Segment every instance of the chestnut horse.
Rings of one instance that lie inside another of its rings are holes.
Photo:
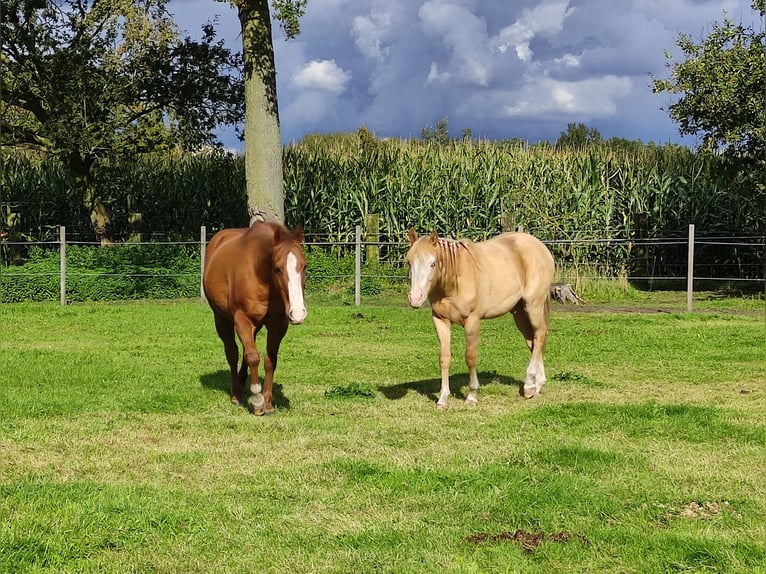
[[[434,230],[429,236],[419,237],[412,228],[408,232],[410,247],[407,255],[410,277],[409,303],[416,309],[430,300],[433,320],[440,344],[441,390],[436,407],[446,408],[449,394],[449,370],[451,359],[450,341],[452,323],[464,327],[466,341],[465,360],[469,370],[469,392],[465,400],[467,406],[477,403],[478,378],[476,368],[480,321],[511,313],[531,352],[531,359],[527,368],[523,392],[526,398],[537,397],[546,381],[543,358],[548,329],[550,285],[554,277],[555,266],[552,255],[542,242],[528,234],[510,232],[479,242],[439,238]]]
[[[280,345],[289,324],[301,324],[308,314],[304,302],[305,274],[305,257],[302,249],[303,233],[301,227],[291,232],[278,223],[257,222],[248,228],[221,230],[213,236],[207,248],[203,276],[204,293],[213,311],[217,333],[224,345],[225,354],[231,373],[231,402],[242,405],[244,384],[249,366],[251,377],[249,404],[254,415],[274,413],[272,390]],[[266,353],[264,360],[265,377],[261,388],[258,373],[260,355],[255,343],[255,336],[264,325],[267,330]],[[235,331],[244,348],[241,369],[237,370],[239,349],[235,339]]]

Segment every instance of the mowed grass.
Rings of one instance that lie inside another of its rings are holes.
[[[462,329],[454,328],[451,407],[442,413],[433,406],[439,388],[438,345],[428,310],[410,310],[403,300],[356,307],[311,299],[307,323],[289,328],[280,356],[275,416],[258,418],[228,403],[228,372],[209,309],[198,302],[59,305],[19,303],[0,307],[0,572],[440,572],[636,572],[764,572],[766,497],[764,490],[764,313],[716,311],[714,304],[697,313],[577,312],[554,306],[546,362],[549,381],[541,397],[526,402],[519,393],[529,354],[510,317],[483,322],[479,356],[480,404],[470,409],[461,404],[467,385]]]

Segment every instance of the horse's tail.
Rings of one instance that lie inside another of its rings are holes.
[[[544,302],[544,316],[545,324],[548,325],[549,323],[551,300],[552,297],[550,287],[548,290],[548,294]]]

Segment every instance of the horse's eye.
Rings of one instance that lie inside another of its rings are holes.
[[[436,265],[436,261],[433,261],[430,265],[431,268],[434,268]]]
[[[275,270],[275,274],[280,275],[282,274],[282,268],[280,267],[276,267]]]

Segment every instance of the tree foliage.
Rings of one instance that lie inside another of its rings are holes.
[[[280,22],[280,26],[284,31],[286,39],[291,39],[297,36],[300,32],[300,19],[305,12],[305,8],[308,0],[272,0],[272,5],[274,9],[274,17]]]
[[[595,128],[588,128],[585,124],[581,123],[577,124],[569,123],[565,132],[561,132],[560,136],[554,145],[558,148],[582,148],[589,144],[602,142],[602,137],[599,131]]]
[[[684,55],[680,61],[667,54],[670,76],[666,78],[653,78],[654,93],[680,94],[680,98],[668,107],[669,114],[679,125],[680,134],[700,136],[702,149],[721,153],[730,158],[742,169],[756,168],[763,170],[766,151],[764,128],[766,121],[766,54],[764,46],[764,30],[739,24],[726,17],[722,23],[714,22],[708,35],[697,41],[687,34],[681,34],[676,43]],[[753,0],[752,7],[763,19],[766,0]]]
[[[238,123],[244,114],[240,59],[217,41],[212,26],[205,26],[202,42],[181,38],[162,0],[0,0],[0,146],[23,147],[59,157],[67,168],[90,211],[97,236],[108,243],[110,220],[93,176],[100,164],[137,154],[172,148],[191,149],[217,142],[213,131],[218,125]]]
[[[448,118],[444,117],[438,121],[435,128],[432,128],[428,125],[422,128],[421,133],[422,139],[426,142],[432,143],[438,145],[447,145],[451,140],[448,127]]]

